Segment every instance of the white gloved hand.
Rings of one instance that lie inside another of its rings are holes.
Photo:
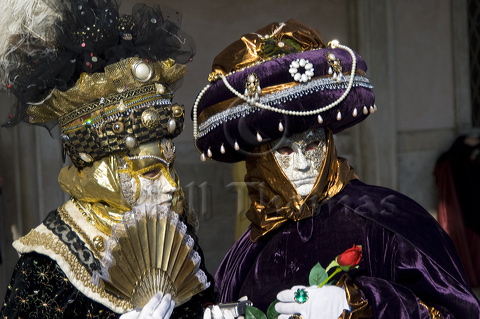
[[[326,285],[320,288],[316,286],[307,287],[303,286],[295,286],[290,289],[282,291],[276,295],[279,302],[275,305],[275,309],[279,314],[278,319],[287,319],[294,314],[300,314],[303,319],[311,319],[315,318],[326,319],[338,319],[344,309],[350,310],[344,289],[333,285]],[[295,296],[295,292],[299,289],[304,289],[308,295],[307,301],[303,303],[299,303],[294,300]]]
[[[163,293],[159,292],[151,298],[143,308],[137,308],[124,314],[120,316],[120,319],[169,319],[172,313],[175,306],[175,302],[171,299],[171,295],[167,294],[163,297]]]
[[[203,319],[233,319],[235,318],[240,319],[244,319],[244,316],[241,316],[235,317],[234,311],[230,309],[226,308],[221,308],[217,305],[213,305],[210,309],[210,307],[205,309]],[[243,296],[245,297],[241,297],[238,301],[248,301],[248,296]]]
[[[213,305],[211,309],[207,308],[205,309],[203,319],[233,319],[235,318],[231,312],[227,310],[226,311],[222,311],[218,305]]]

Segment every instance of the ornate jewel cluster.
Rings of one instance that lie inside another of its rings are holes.
[[[343,80],[342,67],[340,61],[333,53],[329,52],[328,51],[325,55],[327,59],[327,63],[329,64],[328,74],[332,75],[332,78],[338,82],[340,82]]]
[[[252,73],[247,76],[247,80],[245,86],[245,96],[249,97],[251,101],[256,101],[259,99],[259,95],[261,92],[260,82],[257,75],[254,73]]]
[[[305,82],[303,83],[310,81],[314,75],[314,68],[312,63],[305,59],[297,59],[291,62],[290,66],[289,71],[295,81],[300,82]],[[305,71],[301,74],[300,70],[302,67]]]

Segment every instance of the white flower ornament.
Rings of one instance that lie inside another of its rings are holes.
[[[303,59],[298,59],[291,62],[289,71],[295,81],[300,82],[308,82],[314,75],[314,71],[313,64],[308,61],[309,60]],[[299,71],[300,67],[304,69],[304,73],[300,73]]]

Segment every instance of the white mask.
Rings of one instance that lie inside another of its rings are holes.
[[[273,143],[274,154],[280,168],[296,189],[298,194],[303,197],[307,196],[311,191],[316,181],[319,174],[319,170],[324,161],[326,153],[326,141],[324,129],[314,129],[285,138],[281,138]]]

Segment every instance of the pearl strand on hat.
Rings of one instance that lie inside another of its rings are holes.
[[[275,112],[288,115],[299,116],[307,116],[317,114],[328,110],[336,106],[344,100],[349,93],[353,85],[354,78],[356,69],[356,57],[352,49],[344,45],[342,45],[336,40],[330,41],[330,46],[333,48],[340,48],[345,50],[351,55],[352,61],[352,67],[349,80],[348,85],[344,93],[335,101],[331,103],[326,106],[314,110],[306,111],[297,111],[281,109],[257,102],[235,90],[230,84],[224,75],[220,75],[225,85],[231,92],[251,105],[257,106],[257,107]]]
[[[357,62],[355,54],[352,49],[344,45],[341,45],[338,40],[333,40],[328,44],[332,48],[340,48],[346,50],[350,55],[352,59],[352,66],[348,85],[344,93],[335,101],[321,108],[309,111],[296,111],[280,109],[254,101],[250,98],[245,96],[233,88],[227,80],[225,75],[219,75],[227,88],[235,95],[250,104],[258,107],[264,109],[283,114],[297,116],[308,116],[320,113],[328,110],[340,104],[346,97],[349,93],[353,85]],[[193,134],[195,147],[200,154],[201,152],[200,160],[205,161],[206,159],[205,154],[197,147],[198,133],[198,121],[197,116],[198,104],[205,93],[212,84],[207,84],[198,95],[193,106]]]
[[[205,93],[211,85],[212,84],[207,84],[200,92],[197,97],[194,104],[193,109],[193,115],[192,113],[193,119],[193,129],[194,145],[197,150],[201,155],[200,159],[203,161],[207,160],[206,159],[205,154],[199,149],[197,145],[198,133],[198,119],[197,115],[198,105],[201,99]]]

